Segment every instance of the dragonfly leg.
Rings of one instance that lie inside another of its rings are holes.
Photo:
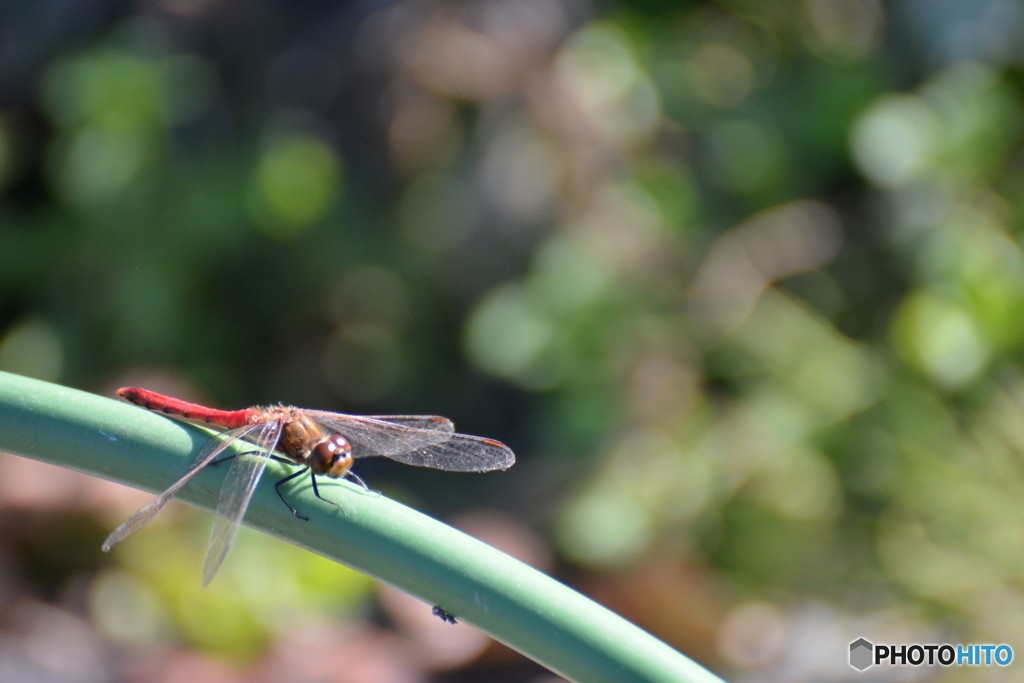
[[[311,478],[314,495],[321,500],[332,505],[338,506],[347,517],[347,513],[342,505],[334,501],[325,498],[320,495],[317,484],[316,479],[316,475],[311,472]]]
[[[304,521],[309,521],[309,518],[298,513],[297,511],[285,498],[280,488],[282,485],[304,473],[304,469],[295,472],[278,481],[275,485],[275,489],[280,498],[292,513],[296,517]]]
[[[381,492],[370,489],[363,479],[356,474],[350,470],[343,476],[352,478],[358,484],[363,487],[366,492],[374,493],[379,496]]]
[[[234,459],[241,455],[252,453],[256,453],[256,451],[251,451],[246,453],[238,454],[234,454],[226,456],[222,458],[217,459],[209,463],[209,467],[215,466],[220,464]]]

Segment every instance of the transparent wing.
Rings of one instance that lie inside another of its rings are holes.
[[[445,418],[437,416],[358,416],[324,411],[304,410],[302,411],[329,430],[345,436],[351,444],[354,458],[382,455],[389,457],[416,450],[428,445],[442,443],[450,439],[454,432],[454,425]]]
[[[346,437],[352,446],[354,458],[382,456],[407,464],[451,471],[487,471],[507,468],[514,464],[516,458],[510,448],[495,440],[455,433],[452,423],[444,418],[432,416],[357,416],[320,411],[304,411],[325,427]]]
[[[102,546],[103,552],[109,552],[113,545],[123,540],[137,531],[154,518],[173,496],[204,467],[220,455],[234,442],[239,439],[245,439],[258,429],[262,429],[263,425],[249,425],[233,430],[214,435],[197,453],[185,474],[170,487],[120,525],[107,537]]]
[[[252,434],[256,452],[243,454],[234,460],[224,482],[214,519],[209,546],[203,570],[202,585],[206,588],[223,562],[237,535],[241,522],[261,476],[280,438],[282,423],[279,419],[256,425],[262,428],[258,434]]]
[[[506,469],[515,463],[515,457],[512,450],[500,442],[486,438],[462,434],[453,434],[449,439],[441,443],[425,444],[418,449],[384,456],[406,464],[450,471],[489,471],[499,469]]]
[[[421,429],[453,433],[454,431],[454,424],[447,418],[440,416],[416,415],[369,415],[367,416],[350,416],[353,417],[361,417],[377,421],[384,421]]]

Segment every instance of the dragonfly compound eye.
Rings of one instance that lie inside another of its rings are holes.
[[[352,466],[353,460],[351,453],[351,446],[345,437],[335,434],[317,446],[319,453],[328,465],[326,474],[333,478],[343,477]]]

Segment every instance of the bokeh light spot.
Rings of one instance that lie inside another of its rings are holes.
[[[651,133],[660,118],[661,101],[657,88],[636,62],[631,41],[624,30],[609,24],[586,27],[569,39],[556,61],[556,72],[567,91],[573,95],[584,115],[599,137],[614,145],[626,145]]]
[[[83,55],[54,62],[44,75],[42,95],[47,112],[54,121],[66,128],[88,123],[121,127],[126,123],[134,126],[151,127],[163,124],[164,96],[161,69],[157,63],[119,49],[101,48]]]
[[[249,204],[254,218],[267,234],[276,237],[292,237],[326,218],[337,201],[342,186],[342,167],[336,153],[328,144],[313,136],[296,134],[273,140],[265,150],[256,170],[254,186],[255,194]]]
[[[919,292],[906,299],[897,315],[894,330],[896,344],[903,350],[905,356],[941,386],[951,389],[959,388],[976,378],[988,361],[989,349],[971,318],[962,308],[927,292]]]
[[[653,521],[650,514],[644,506],[632,496],[612,488],[597,488],[570,502],[563,508],[556,521],[556,532],[560,546],[569,558],[590,566],[605,568],[624,564],[634,559],[646,549],[652,540],[653,532]]]
[[[586,252],[570,237],[556,234],[538,249],[534,258],[533,272],[528,284],[531,298],[541,303],[546,309],[556,313],[567,313],[581,310],[596,301],[612,284],[613,278],[609,268]]]
[[[825,58],[843,62],[860,61],[874,51],[880,42],[885,16],[884,10],[879,0],[805,0],[804,8],[812,30],[813,39],[809,41],[811,47]]]
[[[639,70],[633,58],[632,50],[628,36],[620,28],[610,25],[601,25],[586,28],[575,35],[567,42],[565,49],[559,57],[558,68],[571,84],[579,100],[586,108],[594,110],[603,108],[627,95],[634,86],[639,76]]]
[[[528,371],[551,340],[553,332],[551,324],[534,309],[527,294],[522,287],[515,285],[506,285],[490,293],[480,302],[470,318],[466,330],[466,340],[470,358],[481,370],[502,377],[513,379]]]
[[[128,184],[142,167],[148,143],[144,130],[132,127],[112,128],[94,125],[84,127],[71,137],[66,147],[59,156],[61,160],[55,168],[55,183],[61,195],[70,202],[82,203],[109,197]]]
[[[784,616],[779,608],[772,604],[763,602],[748,602],[738,606],[728,613],[719,628],[717,645],[720,653],[732,663],[747,668],[759,668],[772,661],[782,654],[785,645],[786,627]]]
[[[562,161],[557,149],[536,130],[529,126],[512,124],[502,129],[490,144],[481,172],[485,190],[498,206],[515,218],[523,221],[540,218],[553,201],[562,170]]]
[[[747,56],[735,47],[726,43],[704,43],[688,64],[691,85],[699,98],[708,104],[721,109],[733,108],[742,103],[752,88],[754,77],[754,68]]]
[[[152,585],[125,572],[116,570],[109,570],[99,575],[91,587],[89,598],[90,611],[100,629],[115,640],[142,643],[152,642],[168,635],[168,626],[161,599]]]
[[[884,98],[871,107],[854,125],[851,141],[853,157],[861,171],[871,180],[882,187],[898,187],[911,181],[927,168],[930,162],[938,126],[934,112],[924,99],[914,95],[901,95]]]

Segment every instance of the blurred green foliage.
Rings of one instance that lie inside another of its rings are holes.
[[[271,635],[315,618],[320,614],[347,614],[360,605],[372,583],[367,577],[318,555],[244,528],[225,577],[204,590],[194,579],[207,541],[205,525],[195,523],[195,512],[191,525],[159,526],[142,541],[117,550],[123,569],[102,572],[90,590],[90,611],[102,629],[119,640],[140,644],[176,636],[197,649],[245,660],[261,653],[269,644]],[[168,546],[179,550],[172,555],[164,551]]]
[[[844,637],[883,613],[906,634],[952,632],[959,641],[1023,643],[1024,481],[1024,255],[1021,244],[1024,185],[1021,13],[996,0],[963,7],[855,0],[602,4],[598,10],[575,2],[392,3],[378,8],[265,4],[238,27],[210,4],[165,1],[75,31],[56,22],[47,48],[5,74],[10,87],[0,113],[0,368],[98,390],[132,377],[171,378],[227,406],[279,401],[352,412],[435,412],[514,446],[522,461],[506,479],[464,490],[435,476],[409,484],[429,509],[494,504],[547,532],[561,557],[600,576],[631,571],[662,558],[701,569],[722,592],[712,626],[719,651],[701,658],[764,674],[794,666],[779,646],[759,659],[736,649],[736,633],[753,613],[798,639],[802,604],[828,604],[826,623]],[[147,568],[143,541],[104,582],[140,592],[190,643],[236,651],[258,647],[271,605],[229,610],[161,578],[166,567]],[[288,598],[321,594],[314,579],[281,592]],[[188,615],[209,614],[220,642],[205,636]],[[258,580],[307,570],[272,565],[266,556]],[[339,596],[363,586],[346,574]]]

